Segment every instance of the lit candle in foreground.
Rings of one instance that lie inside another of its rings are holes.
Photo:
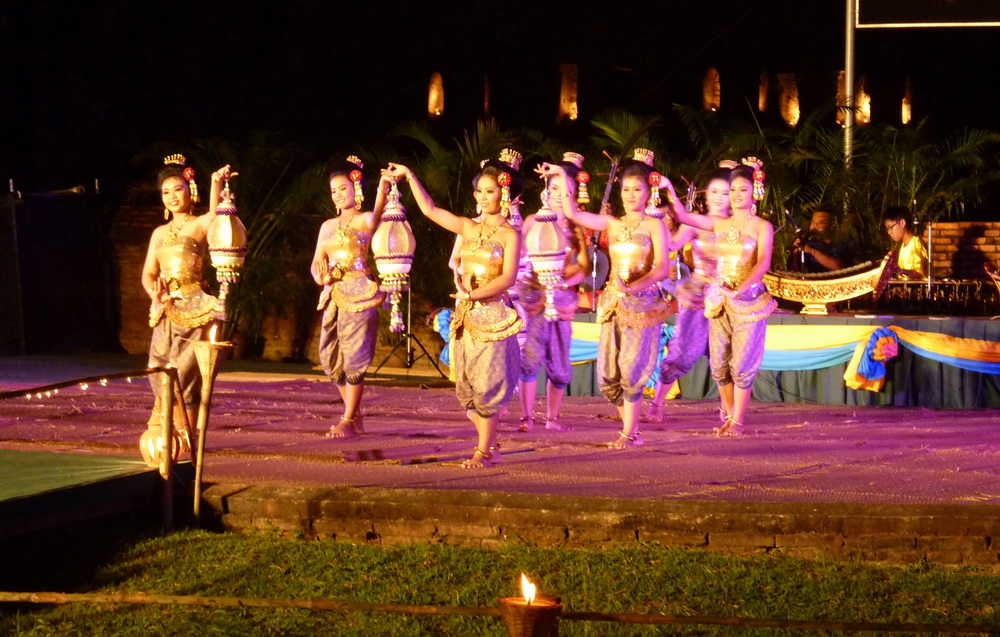
[[[562,608],[559,598],[537,598],[537,587],[522,572],[521,577],[521,587],[522,597],[500,598],[499,603],[501,616],[510,635],[525,636],[547,636],[553,634],[558,634],[556,627]]]
[[[521,583],[522,597],[524,598],[526,605],[531,605],[535,598],[537,588],[526,576],[522,571],[521,576]]]

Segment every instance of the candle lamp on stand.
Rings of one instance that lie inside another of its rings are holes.
[[[196,466],[195,479],[194,508],[195,519],[200,521],[200,506],[204,453],[213,392],[215,379],[222,364],[230,355],[233,347],[233,343],[226,341],[219,342],[215,341],[218,325],[214,325],[211,329],[209,341],[200,341],[195,343],[195,352],[197,361],[202,379],[201,394],[197,423],[198,439],[195,462]]]
[[[552,637],[558,635],[558,621],[562,608],[559,598],[540,597],[536,594],[537,590],[536,586],[522,573],[521,578],[522,597],[500,598],[499,603],[501,615],[510,637]]]

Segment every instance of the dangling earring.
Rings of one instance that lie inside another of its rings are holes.
[[[751,207],[750,210],[750,216],[752,217],[757,215],[757,206],[755,202]]]
[[[164,208],[164,220],[169,220],[170,216],[170,213],[168,209],[166,208]]]

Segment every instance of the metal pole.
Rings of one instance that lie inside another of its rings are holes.
[[[406,330],[404,336],[406,340],[406,368],[411,369],[414,361],[414,353],[412,343],[412,331],[411,333],[412,319],[411,309],[412,305],[411,290],[409,286],[407,289],[407,309]]]
[[[854,107],[854,58],[856,13],[858,0],[846,0],[845,51],[845,82],[844,86],[846,110],[844,120],[844,154],[845,164],[850,164],[853,152],[853,132],[855,112]]]

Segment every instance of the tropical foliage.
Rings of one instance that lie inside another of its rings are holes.
[[[843,130],[834,124],[833,107],[804,115],[796,127],[758,121],[752,111],[745,117],[733,117],[677,104],[671,118],[640,115],[619,109],[605,110],[592,118],[590,136],[564,142],[532,129],[504,129],[492,118],[481,119],[455,139],[443,139],[439,130],[428,122],[412,122],[389,132],[385,139],[333,153],[338,158],[354,153],[366,159],[366,176],[374,183],[378,168],[393,160],[413,167],[438,205],[459,214],[469,214],[473,206],[472,178],[484,158],[498,157],[503,147],[515,147],[525,156],[521,171],[525,178],[523,213],[534,212],[542,185],[531,173],[537,162],[559,160],[564,151],[573,150],[587,156],[586,169],[594,176],[589,187],[593,210],[604,195],[610,161],[628,148],[643,147],[656,151],[657,169],[673,179],[679,190],[702,169],[720,160],[756,156],[764,160],[769,188],[760,213],[774,223],[776,232],[774,267],[781,268],[795,235],[789,215],[805,228],[812,210],[820,204],[841,211],[837,240],[853,244],[855,261],[881,257],[888,249],[880,218],[887,206],[910,206],[919,222],[958,218],[993,194],[1000,179],[1000,133],[971,129],[940,135],[925,122],[909,126],[866,126],[856,129],[852,162],[843,161]],[[252,241],[243,280],[232,301],[236,329],[252,338],[261,334],[266,316],[291,312],[298,318],[298,355],[302,357],[315,319],[312,307],[316,291],[308,273],[318,225],[333,212],[326,189],[324,164],[275,134],[256,133],[240,144],[219,140],[197,140],[182,147],[192,148],[190,160],[203,175],[226,162],[238,168],[240,175],[232,184]],[[412,277],[415,316],[450,303],[451,276],[442,276],[454,242],[451,234],[426,221],[403,188],[418,248]],[[177,150],[178,144],[158,144],[135,159],[143,165]],[[132,194],[146,192],[147,186],[134,188]],[[155,201],[155,187],[148,194]]]

